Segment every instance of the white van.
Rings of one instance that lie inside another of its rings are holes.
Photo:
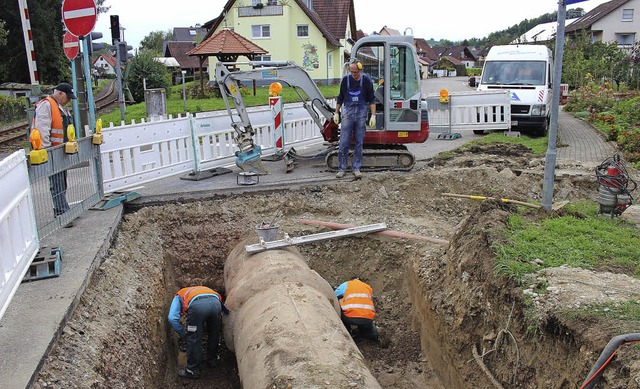
[[[492,47],[486,57],[480,82],[477,89],[479,91],[508,89],[511,93],[511,124],[513,128],[533,133],[534,135],[545,136],[547,132],[550,117],[553,65],[552,51],[544,45],[502,45]]]

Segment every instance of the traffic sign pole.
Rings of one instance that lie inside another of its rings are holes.
[[[95,130],[95,125],[96,121],[95,116],[95,107],[93,95],[92,90],[92,86],[90,68],[90,60],[88,50],[88,42],[85,36],[82,40],[84,64],[85,82],[87,93],[87,100],[89,111],[89,131],[94,134]],[[86,136],[90,135],[81,131],[80,133]]]
[[[72,99],[73,109],[75,128],[80,129],[81,127],[80,122],[81,124],[80,117],[79,106],[77,98],[76,99]],[[71,59],[72,82],[73,90],[77,93],[78,89],[77,84],[77,75],[75,63],[75,59]],[[78,134],[82,134],[79,131]],[[82,130],[77,130],[80,131]]]

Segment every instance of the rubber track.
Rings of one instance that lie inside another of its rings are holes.
[[[369,149],[365,148],[363,152],[363,165],[360,170],[367,171],[410,171],[415,164],[415,157],[412,153],[405,149]],[[334,150],[329,153],[326,158],[326,163],[329,169],[333,171],[338,171],[338,151]],[[376,164],[370,164],[372,158],[376,159]],[[403,159],[405,159],[404,163],[399,162]]]

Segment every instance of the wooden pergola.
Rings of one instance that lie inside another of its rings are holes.
[[[192,56],[197,56],[199,60],[199,68],[201,89],[200,92],[201,98],[204,94],[203,69],[202,65],[207,58],[214,55],[220,62],[236,62],[239,56],[244,56],[251,60],[260,55],[267,54],[268,52],[232,30],[225,28],[205,40],[188,52],[187,55]]]

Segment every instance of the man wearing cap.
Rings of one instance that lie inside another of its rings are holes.
[[[66,129],[68,125],[72,123],[71,117],[64,107],[69,101],[76,98],[71,85],[67,83],[61,83],[56,86],[51,95],[46,97],[37,103],[33,122],[32,129],[38,129],[41,135],[42,141],[42,145],[44,148],[61,145],[66,141]],[[50,176],[50,189],[52,196],[54,207],[54,215],[57,216],[61,215],[69,210],[69,206],[66,198],[67,182],[67,176],[66,171]]]

